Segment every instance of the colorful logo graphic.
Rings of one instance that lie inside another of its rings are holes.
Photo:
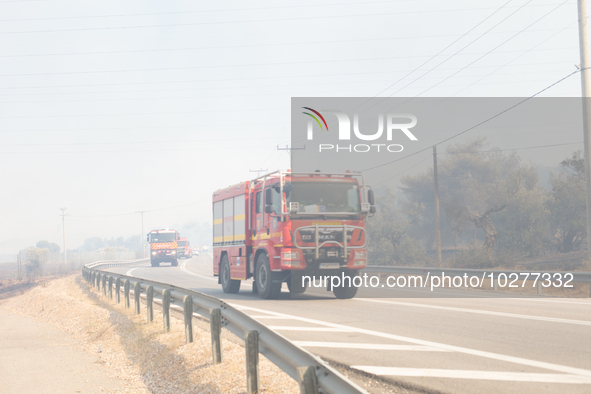
[[[311,108],[307,107],[301,107],[308,110],[319,116],[325,126],[327,131],[328,131],[328,128],[327,123],[322,115],[317,111]],[[317,122],[321,129],[321,130],[325,130],[324,129],[318,118],[312,114],[308,112],[301,112],[311,117]]]

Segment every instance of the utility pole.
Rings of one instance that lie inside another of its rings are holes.
[[[586,207],[587,229],[587,256],[589,261],[591,261],[591,125],[589,119],[589,115],[591,112],[589,96],[591,92],[591,76],[588,46],[587,21],[586,0],[578,0],[579,37],[581,68],[581,79],[582,91],[583,113],[584,143],[585,163],[586,193]]]
[[[305,145],[302,147],[296,148],[287,146],[286,144],[285,148],[281,148],[278,146],[277,145],[277,150],[282,151],[280,150],[286,151],[289,153],[290,157],[290,166],[292,169],[293,171],[293,165],[292,160],[293,156],[293,152],[299,150],[305,150]]]
[[[142,257],[144,258],[146,257],[145,253],[144,232],[144,213],[148,211],[138,211],[135,213],[140,213],[141,215],[142,230],[141,231],[140,240],[142,252]]]
[[[434,169],[433,173],[434,177],[434,198],[435,212],[436,234],[436,246],[437,252],[438,266],[441,267],[442,263],[441,240],[440,217],[439,197],[438,184],[437,154],[436,145],[433,145],[433,163]]]
[[[249,169],[249,172],[257,172],[257,178],[259,177],[261,172],[265,172],[269,170],[267,169]]]
[[[68,263],[67,262],[66,240],[65,231],[65,210],[68,209],[64,207],[59,209],[62,211],[61,217],[62,215],[62,221],[63,237],[63,241],[64,259],[64,264]]]

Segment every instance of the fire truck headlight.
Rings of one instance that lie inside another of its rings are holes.
[[[366,252],[364,251],[357,251],[355,257],[357,259],[366,259]]]
[[[283,259],[286,260],[299,260],[299,256],[297,252],[284,252],[283,255]]]

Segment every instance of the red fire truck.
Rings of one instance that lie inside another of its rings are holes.
[[[150,251],[151,265],[154,267],[158,267],[161,262],[170,262],[173,267],[178,265],[177,243],[179,239],[179,234],[176,230],[166,229],[162,229],[160,230],[154,230],[147,234],[147,242],[150,243]]]
[[[375,212],[373,190],[367,190],[363,176],[359,173],[296,173],[278,171],[213,192],[213,271],[225,293],[237,293],[243,280],[254,278],[253,289],[263,299],[276,299],[281,291],[282,283],[286,281],[291,294],[304,293],[311,279],[334,275],[351,279],[331,289],[336,297],[342,299],[355,297],[357,287],[349,285],[365,266],[367,260],[365,219]]]
[[[178,250],[177,252],[179,260],[181,258],[191,258],[192,256],[192,251],[190,245],[190,244],[187,238],[183,238],[181,237],[178,242]]]

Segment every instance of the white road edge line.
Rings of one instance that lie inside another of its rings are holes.
[[[445,352],[448,350],[446,350],[430,347],[413,345],[379,344],[371,343],[351,343],[329,342],[299,341],[291,341],[298,346],[305,347],[339,348],[346,349],[384,350],[413,351],[422,351]]]
[[[127,276],[133,276],[132,273],[135,269],[139,268],[140,267],[137,267],[133,268],[129,270],[124,274]]]
[[[191,271],[186,268],[186,263],[187,265],[188,260],[187,260],[181,264],[180,269],[184,272],[190,275],[206,279],[216,281],[217,283],[217,279],[213,277],[206,276],[199,274],[195,273]]]
[[[238,309],[256,311],[256,312],[288,317],[307,323],[325,326],[364,334],[389,339],[442,349],[475,356],[539,368],[591,378],[591,370],[589,370],[529,359],[473,349],[414,338],[380,332],[361,328],[334,323],[326,322],[314,319],[306,318],[255,308],[232,303],[231,305]]]
[[[376,375],[422,377],[448,378],[505,381],[535,382],[552,383],[583,384],[591,384],[591,378],[584,377],[579,375],[563,374],[528,373],[520,372],[485,371],[469,370],[426,369],[416,368],[409,368],[362,366],[352,366],[352,368],[367,372]]]
[[[275,330],[299,331],[303,331],[326,332],[349,332],[350,330],[340,328],[324,327],[319,327],[297,326],[266,326],[269,328]]]
[[[449,311],[469,313],[487,315],[508,317],[524,319],[571,324],[591,326],[591,321],[587,321],[567,319],[528,315],[481,310],[467,308],[463,308],[424,304],[385,300],[373,299],[358,298],[354,301],[360,301],[396,305],[416,307],[423,308],[444,310]]]

